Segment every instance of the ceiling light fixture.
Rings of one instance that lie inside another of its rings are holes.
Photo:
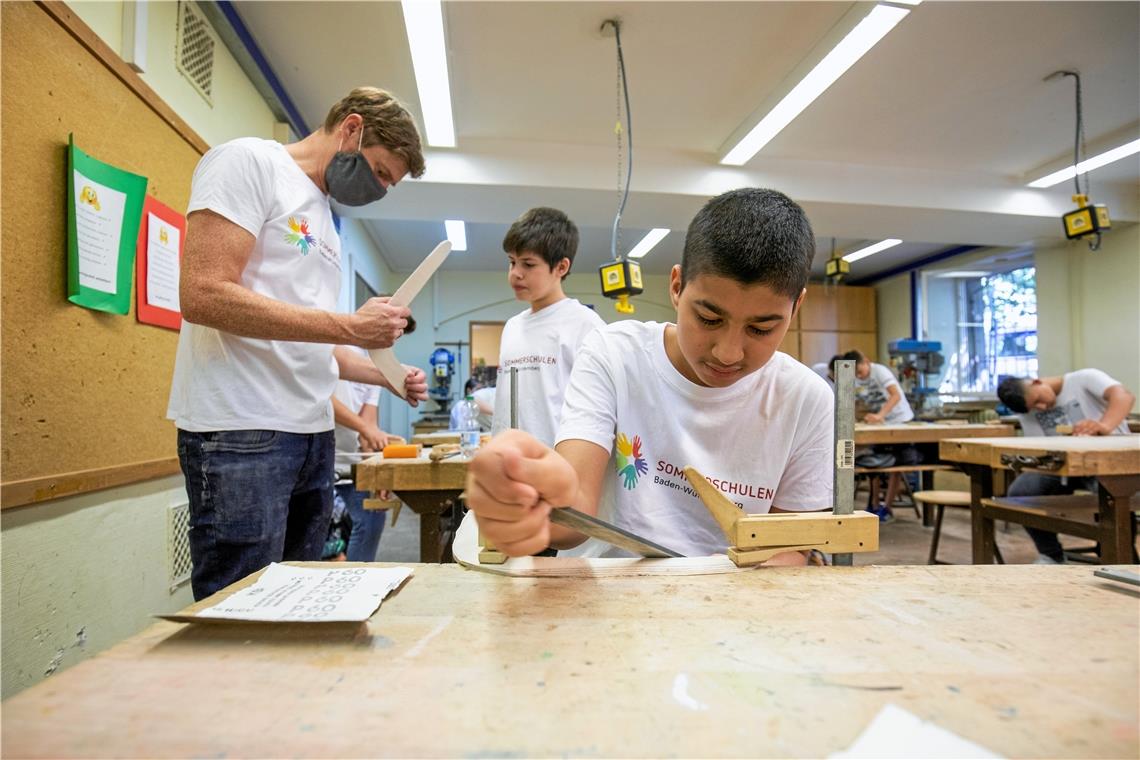
[[[437,147],[456,147],[456,141],[450,94],[441,0],[402,0],[402,8],[428,144]]]
[[[908,9],[885,5],[878,5],[848,33],[808,74],[721,159],[720,164],[742,166],[747,162],[892,29],[909,13]]]
[[[467,242],[465,228],[465,223],[461,220],[444,220],[446,236],[452,245],[452,251],[467,251]]]
[[[666,228],[653,228],[640,240],[628,254],[628,258],[640,258],[644,256],[665,237],[669,234],[670,229]]]
[[[1027,184],[1029,188],[1047,188],[1073,178],[1079,174],[1083,174],[1140,152],[1140,138],[1124,145],[1112,149],[1074,165],[1052,173]]]
[[[933,276],[937,278],[962,279],[972,279],[992,276],[993,272],[989,271],[975,270],[959,270],[955,271],[938,272]]]
[[[854,262],[901,244],[903,241],[899,239],[886,239],[879,242],[853,252],[844,256],[843,259],[849,262]]]

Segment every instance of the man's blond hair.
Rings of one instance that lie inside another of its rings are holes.
[[[381,145],[400,157],[407,165],[411,177],[421,177],[425,168],[420,135],[411,114],[394,96],[382,89],[371,87],[357,87],[330,109],[323,126],[325,132],[330,133],[349,115],[358,114],[363,118],[364,130],[362,147]]]

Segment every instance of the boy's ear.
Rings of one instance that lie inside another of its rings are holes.
[[[791,314],[791,316],[793,319],[801,307],[804,300],[806,296],[807,291],[806,286],[801,292],[798,298],[795,300]]]
[[[565,277],[568,273],[571,267],[571,260],[564,257],[558,261],[558,263],[552,267],[552,271],[560,277]]]
[[[672,304],[675,309],[678,307],[680,295],[684,285],[681,276],[681,266],[674,264],[670,272],[670,282],[669,291]]]

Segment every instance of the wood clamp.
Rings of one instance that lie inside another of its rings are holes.
[[[1036,455],[1006,453],[1001,455],[1000,460],[1002,464],[1010,467],[1016,475],[1020,474],[1022,469],[1027,468],[1046,471],[1055,471],[1061,469],[1066,460],[1064,452],[1051,451]]]
[[[749,566],[763,562],[780,553],[792,551],[817,550],[828,553],[872,552],[878,550],[879,520],[875,514],[864,512],[842,515],[826,512],[759,514],[746,514],[693,467],[684,467],[684,474],[725,534],[729,545],[728,556],[738,566]]]

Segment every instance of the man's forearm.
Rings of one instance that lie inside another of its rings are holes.
[[[1100,420],[1101,423],[1111,430],[1120,425],[1129,414],[1135,401],[1135,397],[1121,385],[1110,388],[1106,393],[1107,407]]]
[[[333,352],[338,364],[340,378],[349,381],[379,386],[392,391],[391,384],[369,358],[363,356],[351,350],[336,347]]]
[[[260,294],[234,282],[216,282],[204,287],[189,285],[181,295],[183,316],[187,321],[239,336],[258,339],[337,344],[355,344],[355,336],[350,328],[350,316],[285,303]]]

